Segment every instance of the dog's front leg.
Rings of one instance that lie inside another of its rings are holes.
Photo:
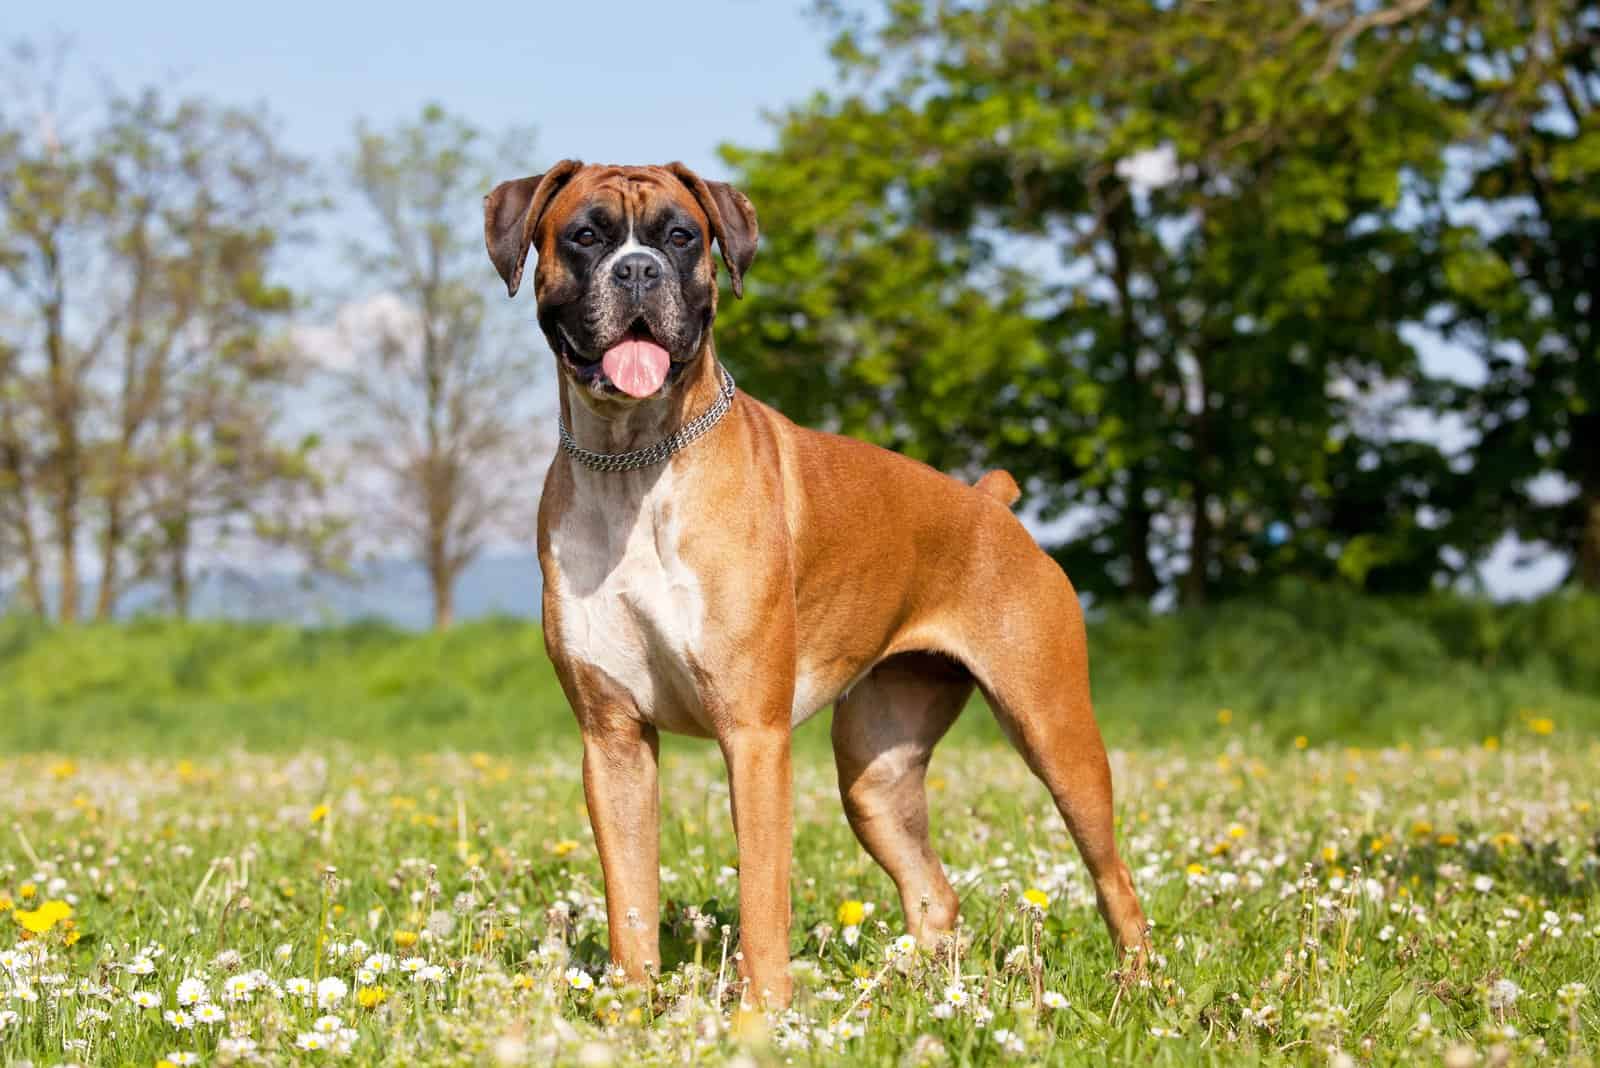
[[[659,868],[658,733],[654,727],[620,710],[614,715],[588,717],[582,728],[584,745],[583,768],[585,798],[603,870],[612,962],[624,969],[630,981],[643,982],[648,971],[659,971]]]
[[[789,968],[790,883],[793,826],[790,730],[786,714],[778,725],[743,725],[732,729],[721,743],[729,770],[731,799],[739,859],[741,977],[746,980],[746,999],[755,1006],[787,1007],[791,996]]]

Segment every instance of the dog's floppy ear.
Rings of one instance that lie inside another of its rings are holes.
[[[499,184],[484,199],[484,220],[485,238],[489,256],[506,285],[509,296],[515,296],[520,286],[525,265],[540,217],[555,194],[582,165],[580,161],[563,159],[544,173]]]
[[[752,204],[744,194],[727,183],[703,180],[680,161],[668,164],[667,169],[685,183],[694,194],[709,219],[724,262],[728,269],[734,295],[742,298],[744,273],[753,262],[759,238],[757,217]]]

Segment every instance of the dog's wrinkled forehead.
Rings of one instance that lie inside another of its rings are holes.
[[[688,216],[705,232],[710,222],[689,187],[676,175],[662,167],[604,166],[590,165],[583,168],[559,191],[545,217],[547,224],[538,241],[541,253],[549,249],[563,228],[582,216],[596,215],[626,231],[643,229],[645,224],[669,214]]]

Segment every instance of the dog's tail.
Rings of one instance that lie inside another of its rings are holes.
[[[974,488],[987,494],[1009,508],[1017,503],[1021,495],[1020,489],[1012,476],[1003,469],[995,469],[986,473],[974,483]]]

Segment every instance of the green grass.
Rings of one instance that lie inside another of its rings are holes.
[[[0,622],[0,703],[9,751],[196,755],[234,748],[281,753],[342,741],[365,751],[401,754],[442,750],[530,753],[575,739],[571,718],[533,622],[497,621],[461,626],[443,635],[406,633],[372,623],[317,631],[286,626],[144,621],[128,625],[51,628],[14,619]],[[1480,739],[1511,730],[1532,710],[1570,729],[1600,732],[1600,598],[1567,595],[1512,607],[1447,596],[1389,601],[1362,599],[1328,589],[1287,586],[1274,599],[1168,616],[1121,610],[1097,614],[1089,637],[1098,718],[1112,745],[1168,745],[1206,740],[1221,708],[1233,711],[1235,725],[1285,745],[1295,738],[1365,744],[1428,737]],[[1000,737],[988,715],[964,715],[956,737],[988,742]]]
[[[0,622],[0,707],[9,754],[0,760],[0,1062],[152,1065],[174,1053],[228,1064],[230,1035],[256,1043],[260,1063],[772,1064],[1207,1063],[1596,1063],[1600,1022],[1600,608],[1576,596],[1505,608],[1450,598],[1368,603],[1325,590],[1285,588],[1275,600],[1168,618],[1109,611],[1091,629],[1098,713],[1114,748],[1121,843],[1154,924],[1155,963],[1145,981],[1121,985],[1084,871],[1048,798],[980,709],[970,710],[932,764],[934,841],[963,896],[963,937],[934,953],[894,954],[904,922],[889,882],[854,841],[838,804],[823,715],[798,736],[793,938],[798,994],[791,1014],[738,1016],[723,945],[737,945],[735,854],[724,775],[714,746],[669,739],[663,754],[664,977],[648,992],[607,983],[602,883],[582,802],[575,732],[533,625],[481,623],[435,637],[364,626],[327,630],[154,622],[67,630]],[[344,997],[323,1009],[293,993],[294,979],[342,982]],[[178,1002],[187,978],[198,979],[219,1023]],[[344,1053],[305,1050],[322,1016]],[[849,939],[839,909],[850,900],[873,908]],[[251,974],[257,984],[246,1000],[227,1002],[226,983]],[[1018,907],[1029,887],[1050,898],[1042,916]],[[396,959],[383,975],[360,974],[371,952]],[[402,970],[406,959],[438,970],[429,984]],[[710,918],[706,942],[694,941],[694,909]],[[162,1018],[181,1009],[197,1019],[185,1030]],[[1035,990],[1062,996],[1065,1008],[1039,1004]]]

